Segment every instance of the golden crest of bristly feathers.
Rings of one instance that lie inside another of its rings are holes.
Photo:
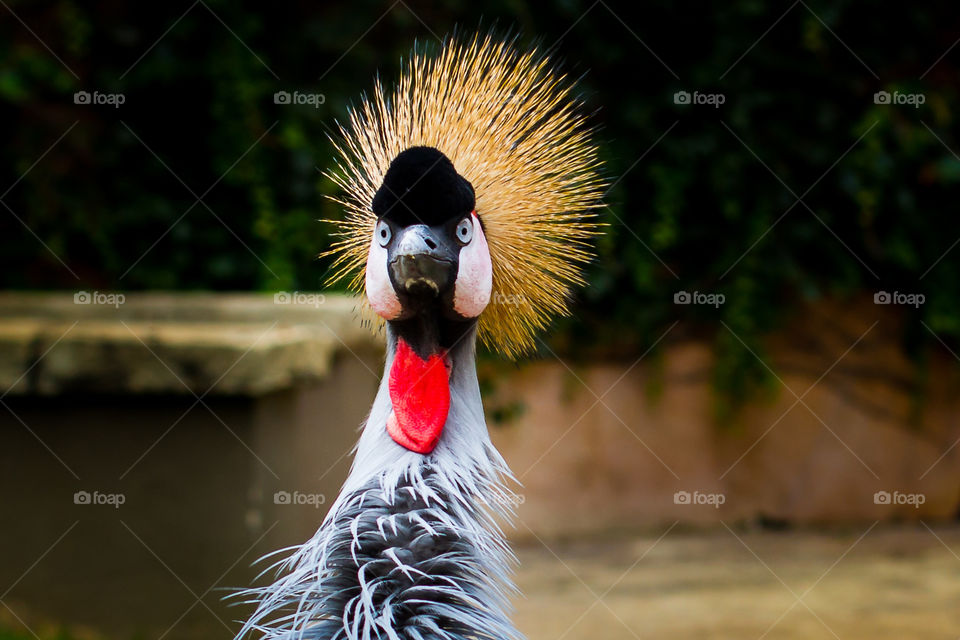
[[[444,153],[475,189],[477,214],[483,225],[493,265],[492,300],[479,319],[480,342],[511,357],[532,349],[534,332],[545,327],[553,315],[565,314],[571,286],[582,284],[582,267],[592,257],[589,241],[597,232],[594,210],[599,207],[603,183],[598,174],[599,160],[578,102],[571,96],[572,82],[554,72],[547,57],[536,51],[519,52],[511,43],[480,35],[471,38],[447,40],[434,56],[414,52],[397,84],[390,89],[377,82],[373,94],[351,112],[349,126],[340,126],[341,140],[334,141],[338,155],[337,170],[329,174],[344,194],[333,199],[347,209],[344,219],[336,222],[339,238],[327,254],[336,256],[333,281],[352,276],[351,287],[362,291],[364,269],[376,219],[370,205],[394,156],[416,145],[432,146]]]

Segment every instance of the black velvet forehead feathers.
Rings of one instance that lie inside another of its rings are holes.
[[[470,213],[475,207],[474,190],[470,182],[458,174],[452,162],[440,151],[432,147],[416,146],[404,150],[393,159],[381,185],[372,201],[372,209],[376,216],[405,227],[414,224],[439,225]]]

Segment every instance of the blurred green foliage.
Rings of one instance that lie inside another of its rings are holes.
[[[567,71],[577,77],[597,127],[612,186],[603,219],[610,224],[573,320],[552,338],[557,346],[638,356],[680,317],[686,330],[711,331],[722,355],[716,374],[718,386],[737,397],[765,374],[740,339],[759,351],[759,336],[788,319],[799,301],[893,290],[925,294],[927,302],[910,313],[906,341],[930,340],[921,320],[946,340],[960,337],[960,247],[960,224],[952,209],[960,173],[960,143],[953,113],[957,98],[960,16],[949,2],[926,3],[922,9],[849,0],[771,6],[751,0],[722,3],[624,3],[563,0],[536,4],[510,0],[389,3],[364,1],[259,4],[216,0],[177,4],[10,0],[0,29],[0,121],[6,129],[0,160],[4,208],[0,208],[5,263],[0,286],[11,288],[198,289],[314,289],[323,286],[328,263],[314,259],[330,242],[328,225],[317,221],[341,215],[323,196],[334,188],[321,174],[332,158],[326,135],[376,76],[393,78],[411,44],[481,24],[520,31],[522,40],[553,48]],[[677,290],[723,293],[722,307],[673,305]],[[122,92],[122,106],[73,104],[74,91]],[[874,104],[878,90],[923,93],[922,106]],[[322,93],[322,106],[273,104],[276,91]],[[676,91],[724,94],[722,106],[677,105]]]
[[[32,630],[25,629],[20,625],[16,627],[7,628],[6,626],[0,626],[0,640],[77,640],[75,636],[63,629],[58,629],[52,632],[45,630],[38,635]]]

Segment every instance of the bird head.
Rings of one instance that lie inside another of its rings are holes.
[[[370,308],[388,322],[387,359],[390,409],[385,428],[397,445],[428,455],[439,443],[453,398],[480,398],[473,366],[475,340],[511,357],[534,350],[534,335],[547,327],[552,316],[566,314],[572,288],[584,284],[583,268],[592,256],[591,241],[600,228],[595,216],[605,187],[599,175],[600,159],[572,85],[540,51],[518,51],[512,42],[480,34],[472,38],[451,38],[434,53],[415,51],[394,88],[379,83],[334,139],[338,168],[328,174],[344,193],[333,197],[347,212],[336,224],[338,236],[326,255],[334,256],[333,280],[352,275],[351,286],[365,295]]]
[[[482,225],[477,215],[474,189],[442,152],[432,147],[416,146],[403,151],[393,159],[372,202],[372,209],[377,218],[371,238],[365,276],[366,290],[372,309],[388,321],[408,320],[422,314],[435,314],[449,322],[469,321],[478,317],[489,302],[492,288],[492,265]]]

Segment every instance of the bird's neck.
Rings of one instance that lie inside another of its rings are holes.
[[[501,477],[509,472],[502,458],[491,443],[485,421],[476,369],[476,322],[455,324],[434,318],[415,318],[387,324],[387,346],[384,372],[377,395],[357,447],[354,463],[343,493],[365,486],[376,477],[388,496],[402,479],[418,475],[427,468],[441,471],[449,481],[484,494],[485,485],[499,483]],[[390,373],[401,340],[406,341],[423,358],[442,349],[449,371],[449,409],[442,433],[434,449],[425,455],[399,445],[388,432],[387,423],[393,408],[390,395]]]
[[[401,346],[407,338],[424,348],[423,336],[410,333],[414,324],[387,327],[387,352],[384,377],[359,443],[351,473],[318,532],[285,563],[291,569],[279,582],[257,594],[261,605],[244,630],[260,629],[264,620],[282,620],[264,638],[308,638],[497,638],[519,640],[521,636],[508,617],[512,558],[501,531],[498,517],[508,519],[516,500],[502,482],[509,474],[504,461],[491,444],[485,424],[475,366],[476,325],[472,324],[450,342],[437,324],[438,346],[449,363],[449,413],[439,443],[425,455],[399,445],[387,431],[387,420],[392,408],[388,379],[394,359],[404,356]],[[285,615],[270,619],[282,610]]]
[[[431,311],[418,314],[409,319],[388,321],[388,349],[395,354],[397,342],[402,339],[413,348],[421,358],[427,358],[434,353],[443,352],[449,353],[464,345],[470,357],[469,367],[473,367],[477,323],[475,319],[465,320],[454,320],[446,318],[438,312]]]

